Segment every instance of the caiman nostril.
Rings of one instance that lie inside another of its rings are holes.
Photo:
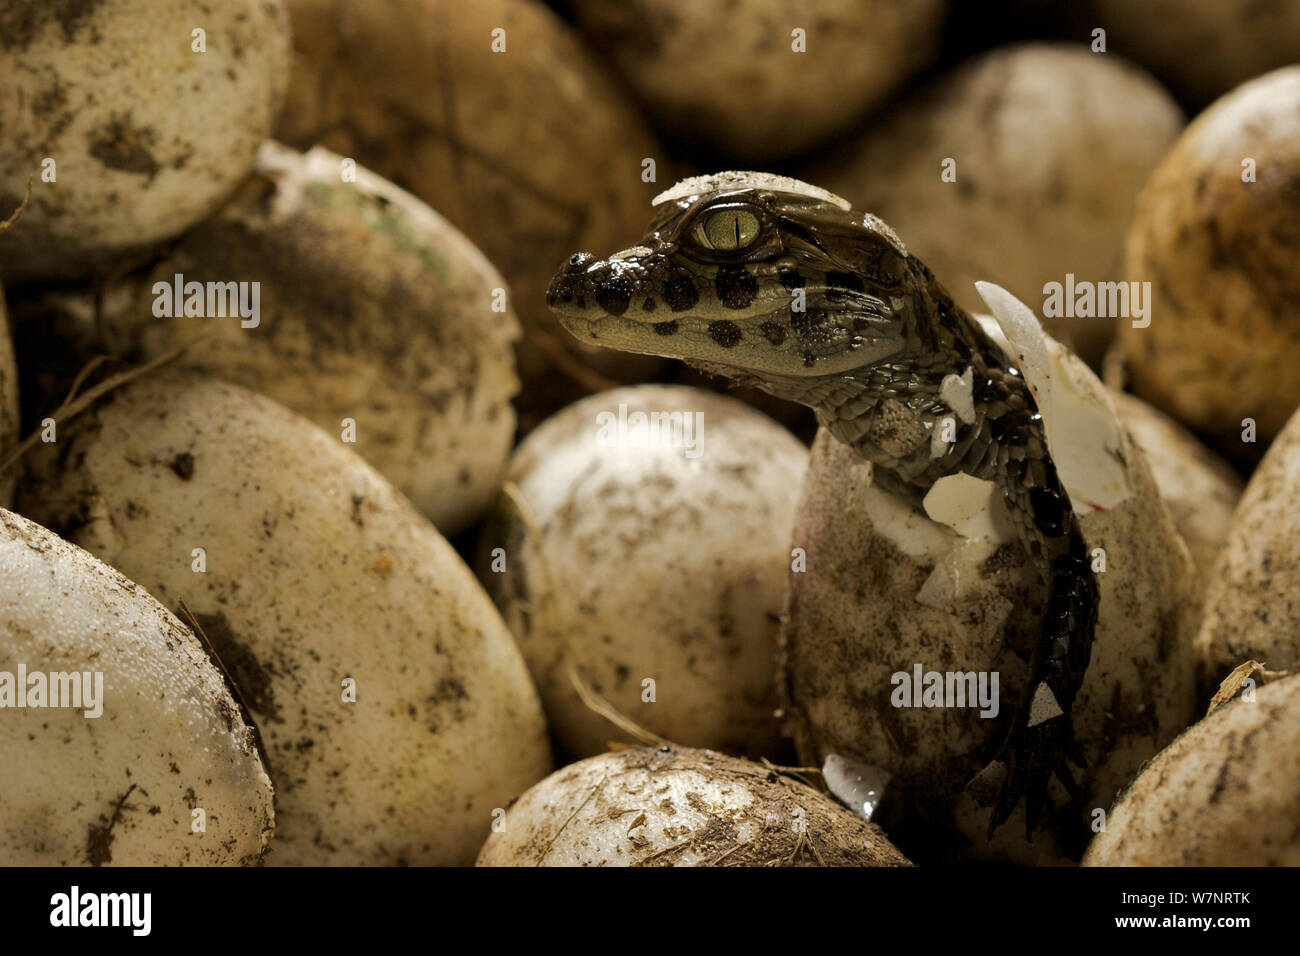
[[[573,302],[581,287],[579,278],[595,258],[592,254],[585,252],[577,252],[567,258],[552,279],[546,293],[547,306],[554,307],[561,304],[569,304]]]

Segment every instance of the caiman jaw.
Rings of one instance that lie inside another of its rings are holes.
[[[785,334],[775,322],[764,321],[789,310],[789,294],[782,288],[771,290],[772,269],[761,264],[722,272],[675,261],[670,248],[658,243],[634,247],[602,261],[582,252],[571,257],[552,280],[546,302],[565,327],[578,338],[617,349],[685,359],[713,358],[724,363],[731,349],[746,354],[744,327],[756,325],[766,331],[766,346],[779,345]]]

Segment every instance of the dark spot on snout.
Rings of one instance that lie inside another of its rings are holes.
[[[738,267],[719,269],[715,279],[715,289],[719,300],[724,307],[732,309],[744,309],[752,303],[758,292],[758,281],[753,275]]]
[[[698,301],[698,293],[689,275],[675,275],[666,280],[663,287],[663,298],[672,312],[680,312],[692,308]]]
[[[596,301],[599,307],[611,315],[620,315],[627,311],[630,304],[632,293],[631,285],[627,280],[620,277],[607,280],[600,285],[596,294]]]
[[[786,332],[780,325],[771,322],[767,322],[760,325],[760,330],[771,344],[778,347],[784,343],[786,336]]]
[[[722,348],[731,348],[738,344],[742,338],[741,329],[733,322],[728,320],[712,321],[708,327],[709,336]]]
[[[646,298],[643,303],[642,307],[644,312],[653,312],[656,307],[656,301],[652,298]]]
[[[664,336],[672,335],[677,333],[680,324],[675,320],[670,320],[663,322],[652,324],[652,329],[657,335]]]

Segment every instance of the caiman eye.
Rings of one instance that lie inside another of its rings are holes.
[[[735,251],[746,247],[756,240],[760,231],[758,218],[751,210],[741,207],[725,207],[706,214],[694,227],[693,236],[700,245],[707,249],[717,251]]]

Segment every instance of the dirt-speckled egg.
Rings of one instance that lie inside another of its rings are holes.
[[[170,608],[188,607],[238,687],[261,733],[277,795],[277,838],[266,860],[273,864],[460,864],[472,862],[496,811],[552,769],[541,708],[518,649],[484,592],[453,549],[398,491],[340,440],[260,395],[188,372],[168,370],[132,382],[61,428],[57,441],[31,454],[19,508],[132,577]]]
[[[760,754],[772,753],[779,737],[773,684],[777,628],[790,563],[789,533],[807,452],[801,443],[773,421],[733,398],[680,386],[636,386],[590,396],[551,417],[527,437],[513,456],[494,528],[482,538],[478,571],[520,644],[538,685],[556,737],[566,749],[579,756],[602,752],[608,740],[627,738],[576,692],[571,672],[620,712],[654,734],[684,744]]]
[[[712,0],[681,3],[674,0],[577,0],[572,6],[579,26],[626,79],[665,136],[690,137],[739,160],[762,163],[807,150],[854,123],[935,58],[949,0],[809,0],[795,5],[781,0]]]
[[[147,274],[107,290],[55,290],[21,306],[18,316],[26,334],[48,329],[56,336],[30,348],[33,366],[48,359],[61,364],[75,347],[86,357],[107,352],[146,361],[198,340],[179,363],[265,395],[334,433],[350,426],[349,445],[398,487],[444,534],[458,533],[487,511],[501,481],[516,427],[511,399],[519,389],[512,347],[519,330],[501,275],[457,229],[419,200],[365,169],[319,147],[304,155],[270,141],[261,147],[255,172],[221,211],[186,234]],[[54,400],[61,400],[67,383],[58,383]]]
[[[1086,866],[1300,866],[1300,750],[1294,743],[1300,735],[1300,679],[1299,675],[1268,683],[1214,710],[1153,758],[1119,796],[1105,819],[1105,830],[1096,834],[1082,862]]]
[[[31,202],[20,219],[0,239],[0,277],[7,279],[63,278],[110,270],[152,245],[177,235],[212,211],[252,168],[258,144],[269,134],[289,80],[289,19],[278,0],[88,0],[84,2],[10,2],[0,6],[0,175],[0,220],[8,216],[20,203],[31,180]]]
[[[141,587],[91,555],[19,515],[0,509],[0,780],[0,866],[75,866],[254,865],[260,862],[274,830],[273,793],[253,729],[199,639]]]
[[[1194,428],[1224,437],[1226,450],[1239,445],[1247,417],[1255,422],[1261,439],[1275,435],[1300,403],[1300,282],[1297,260],[1300,238],[1300,66],[1290,66],[1251,80],[1219,99],[1188,126],[1151,175],[1141,193],[1126,240],[1125,278],[1150,284],[1152,301],[1149,326],[1121,326],[1131,388],[1136,394]]]
[[[592,757],[560,769],[525,793],[498,821],[478,858],[478,866],[909,866],[881,829],[816,790],[759,764],[710,751],[673,746],[655,749],[633,748]]]
[[[1096,55],[1083,45],[1032,43],[996,49],[963,64],[903,100],[835,153],[815,159],[799,178],[819,184],[888,222],[907,246],[967,310],[983,310],[974,282],[996,282],[1033,307],[1051,311],[1041,317],[1048,332],[1095,365],[1120,324],[1133,318],[1116,316],[1121,302],[1088,305],[1072,292],[1074,283],[1098,283],[1120,279],[1124,236],[1140,188],[1184,123],[1180,108],[1149,75],[1116,55]]]
[[[1300,412],[1296,413],[1274,441],[1251,477],[1237,507],[1217,564],[1212,568],[1205,597],[1205,617],[1196,643],[1206,663],[1208,683],[1216,685],[1234,668],[1248,660],[1257,660],[1275,672],[1300,669],[1300,508]]]

